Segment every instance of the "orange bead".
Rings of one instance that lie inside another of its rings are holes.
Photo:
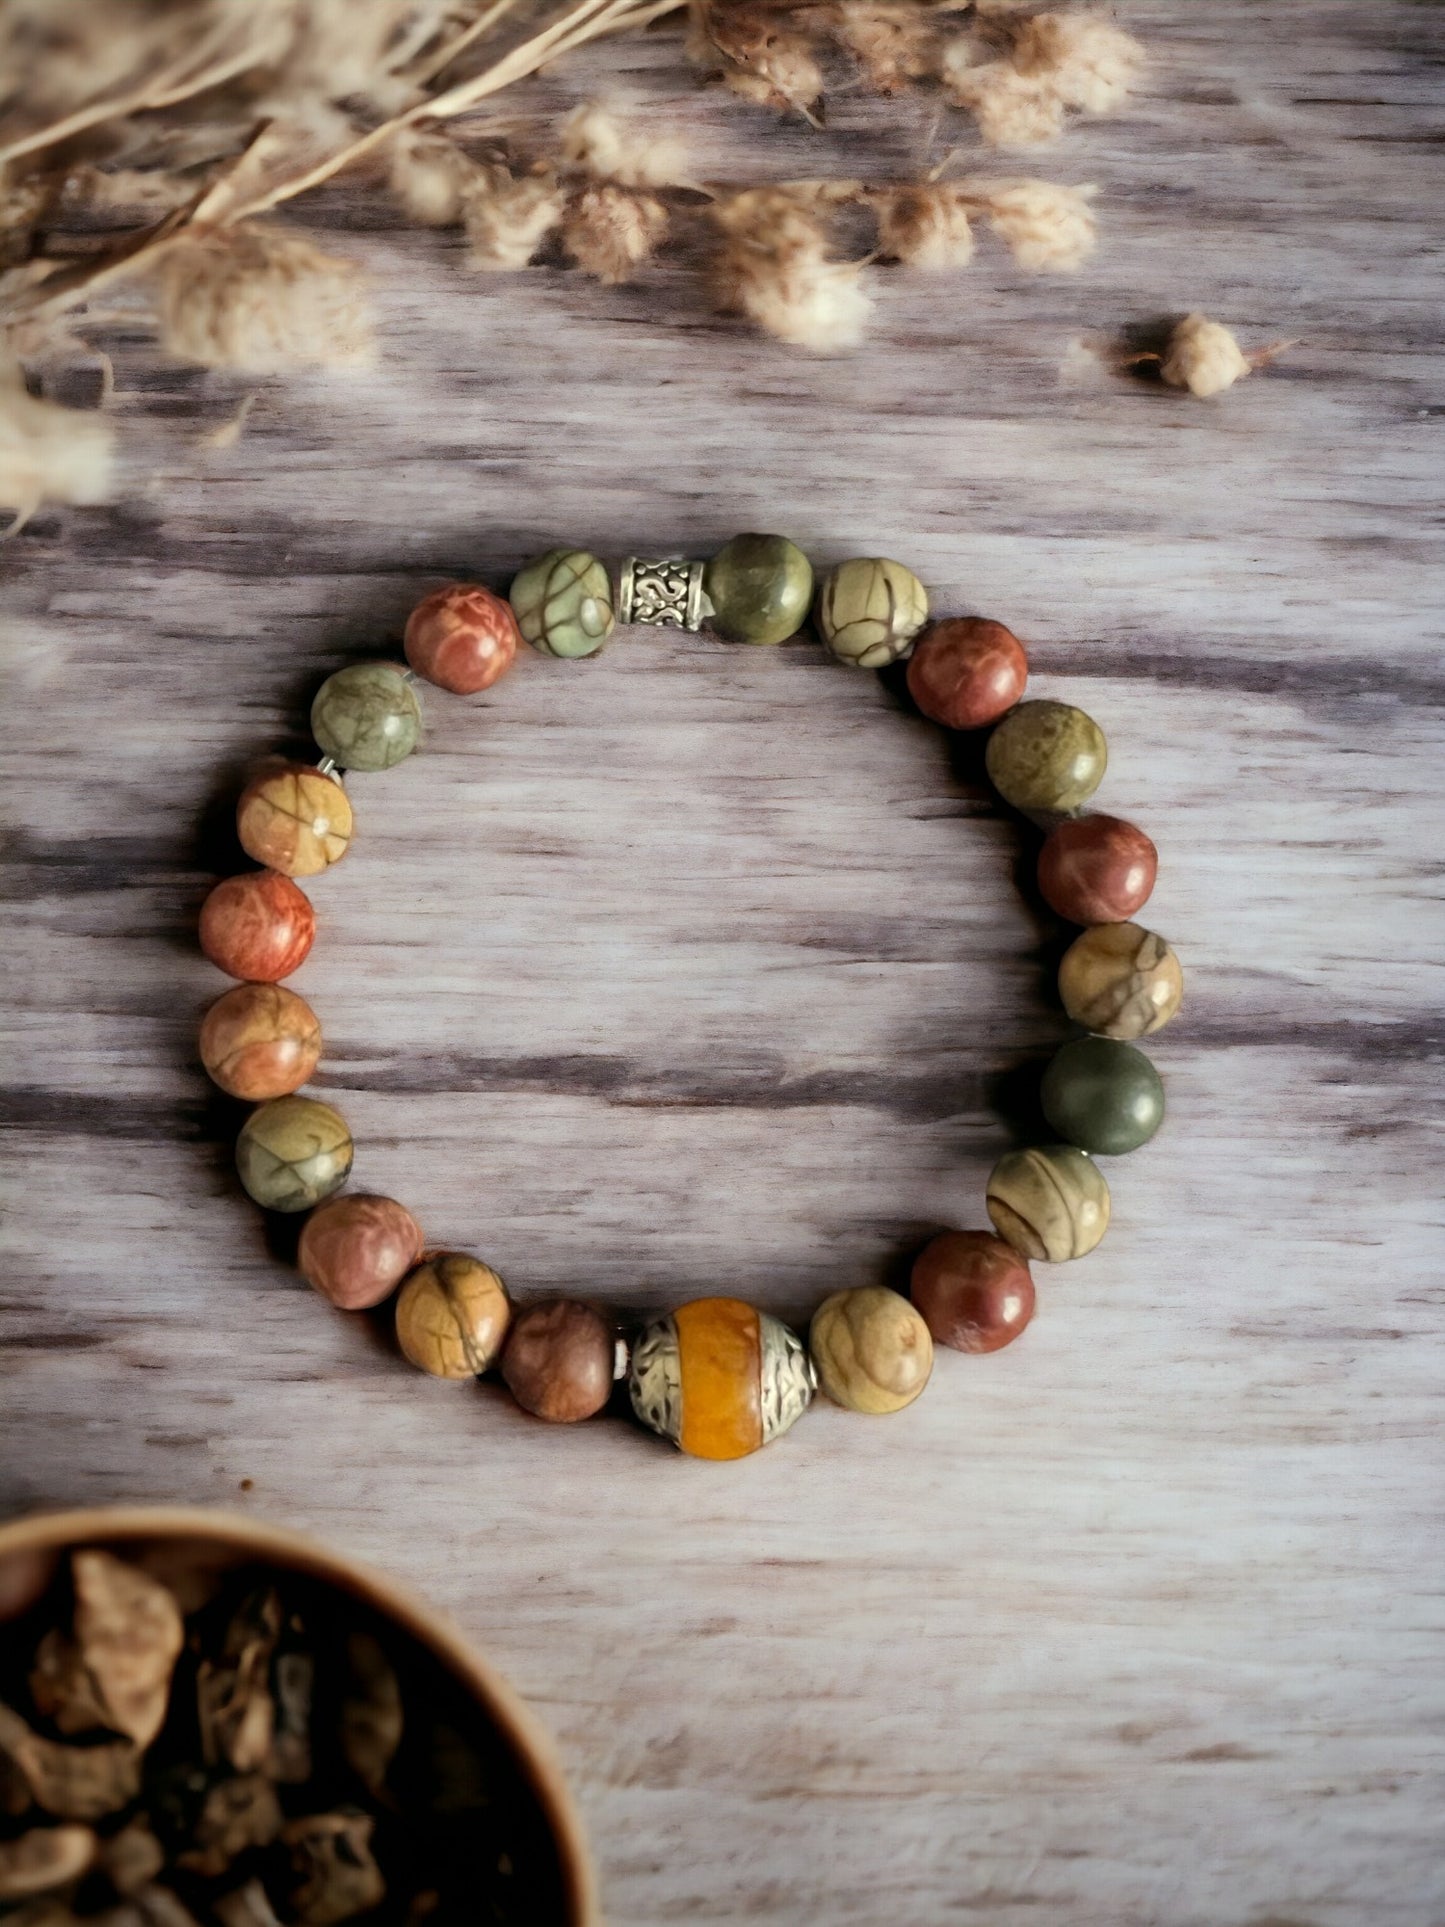
[[[491,686],[511,666],[522,637],[509,601],[478,585],[454,584],[425,598],[412,613],[405,628],[404,650],[409,666],[420,676],[451,693],[474,694]]]
[[[319,1020],[304,999],[280,985],[243,982],[226,993],[210,1007],[201,1025],[199,1044],[201,1059],[210,1078],[229,1095],[251,1101],[264,1101],[292,1094],[309,1080],[319,1060],[322,1044]]]
[[[315,914],[308,898],[292,881],[269,869],[223,879],[208,895],[199,917],[200,946],[210,961],[227,974],[244,981],[275,982],[293,973],[308,955],[315,935]]]
[[[349,800],[341,784],[308,764],[285,764],[265,770],[247,786],[238,802],[237,825],[241,845],[254,860],[291,878],[321,873],[346,853],[354,825]]]
[[[691,1302],[674,1313],[680,1366],[682,1423],[678,1443],[685,1452],[706,1459],[731,1460],[750,1454],[763,1444],[762,1400],[762,1347],[759,1315],[753,1307],[732,1298],[714,1297]]]

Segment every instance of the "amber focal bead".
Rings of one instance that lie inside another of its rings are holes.
[[[761,1341],[759,1315],[754,1308],[736,1299],[718,1297],[695,1300],[675,1312],[681,1382],[681,1449],[695,1456],[716,1460],[733,1460],[757,1450],[763,1442],[761,1403]]]
[[[1004,800],[1021,812],[1068,813],[1081,807],[1096,791],[1106,769],[1107,751],[1104,735],[1092,718],[1075,706],[1049,700],[1037,700],[1022,704],[1001,722],[990,737],[985,755],[988,776]]]
[[[199,1049],[204,1068],[215,1083],[231,1096],[257,1102],[288,1095],[309,1081],[321,1056],[322,1042],[320,1023],[306,1000],[282,986],[268,983],[241,983],[226,993],[209,1008],[200,1028]]]
[[[1134,1040],[1162,1028],[1178,1011],[1183,993],[1182,970],[1176,955],[1164,939],[1134,923],[1102,924],[1082,932],[1062,958],[1058,979],[1061,998],[1069,1018],[1091,1032],[1113,1039]]]
[[[512,665],[522,638],[509,601],[478,585],[453,584],[425,598],[413,611],[405,628],[403,645],[407,663],[419,675],[436,686],[457,694],[479,693],[494,684]]]
[[[297,1266],[310,1285],[342,1310],[359,1311],[377,1305],[394,1290],[422,1257],[423,1237],[417,1222],[403,1206],[389,1197],[358,1193],[335,1196],[313,1209],[300,1232]]]
[[[918,639],[907,667],[909,693],[923,714],[949,728],[962,731],[983,727],[999,720],[1021,700],[1027,681],[1028,663],[1022,643],[1003,624],[983,618],[951,618],[932,623]]]
[[[533,1415],[556,1423],[578,1422],[594,1415],[608,1403],[614,1380],[615,1343],[610,1327],[595,1309],[576,1300],[556,1299],[527,1306],[513,1317],[502,1358],[501,1373],[518,1404]]]
[[[1035,1308],[1035,1289],[1027,1261],[1003,1239],[983,1231],[949,1231],[934,1238],[914,1262],[910,1294],[935,1343],[968,1353],[992,1353],[1009,1344],[1027,1327]]]
[[[351,805],[341,784],[308,764],[287,764],[264,771],[245,788],[238,802],[237,825],[241,845],[254,860],[290,878],[320,874],[345,854],[353,831]]]
[[[224,879],[209,894],[200,913],[199,938],[204,955],[223,972],[244,981],[271,983],[291,975],[304,961],[315,938],[315,914],[309,899],[292,881],[274,871],[264,870]]]
[[[863,1287],[839,1292],[826,1299],[812,1318],[808,1343],[822,1391],[834,1402],[850,1410],[875,1416],[901,1411],[921,1394],[931,1374],[933,1355],[932,1339],[922,1315],[901,1295],[884,1287]]]
[[[1158,853],[1154,843],[1144,832],[1129,822],[1104,814],[1093,814],[1063,821],[1050,833],[1039,854],[1037,875],[1040,892],[1055,913],[1069,921],[1085,925],[1122,922],[1131,918],[1149,898],[1157,878]]]
[[[495,1363],[502,1348],[510,1317],[510,1302],[500,1276],[485,1264],[466,1253],[442,1252],[432,1254],[408,1276],[400,1292],[396,1308],[396,1333],[402,1351],[410,1362],[433,1376],[462,1381],[484,1373]]]

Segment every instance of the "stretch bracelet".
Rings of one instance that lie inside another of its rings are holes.
[[[395,1293],[395,1337],[409,1362],[440,1379],[469,1380],[497,1367],[520,1407],[542,1419],[571,1423],[601,1412],[622,1379],[636,1417],[688,1453],[707,1459],[741,1458],[789,1430],[820,1391],[849,1410],[883,1415],[909,1406],[930,1379],[935,1342],[966,1352],[995,1352],[1018,1336],[1034,1313],[1030,1262],[1078,1259],[1097,1247],[1110,1221],[1110,1190],[1094,1158],[1129,1152],[1151,1139],[1164,1117],[1162,1081],[1134,1040],[1163,1026],[1179,1008],[1183,977],[1170,945],[1131,920],[1154,888],[1158,852],[1144,831],[1110,815],[1082,813],[1106,770],[1106,742],[1096,722],[1071,704],[1023,698],[1028,668],[1024,647],[1002,623],[976,618],[929,619],[928,593],[910,569],[885,558],[848,559],[816,585],[808,557],[781,535],[741,534],[709,561],[628,558],[620,570],[615,612],[609,571],[587,551],[555,549],[521,569],[506,599],[478,585],[452,585],[425,598],[405,625],[405,664],[360,661],[327,678],[310,710],[319,762],[270,764],[243,790],[236,815],[241,846],[263,868],[219,882],[200,913],[200,946],[238,984],[213,1003],[201,1024],[200,1058],[223,1092],[257,1104],[238,1136],[237,1165],[243,1188],[264,1210],[305,1213],[296,1260],[309,1283],[342,1310],[371,1310]],[[353,1162],[353,1138],[336,1108],[301,1092],[321,1061],[321,1027],[306,1000],[281,985],[312,948],[315,911],[294,879],[321,874],[351,847],[354,819],[342,772],[387,770],[414,752],[422,734],[417,679],[462,696],[486,690],[508,670],[522,641],[552,658],[591,657],[620,622],[713,631],[730,642],[773,645],[797,634],[810,617],[821,641],[842,663],[873,670],[907,658],[907,690],[922,713],[952,731],[988,730],[986,772],[1002,798],[1045,832],[1036,872],[1042,897],[1062,919],[1085,927],[1064,955],[1057,980],[1065,1012],[1083,1033],[1057,1050],[1042,1079],[1042,1112],[1060,1141],[1005,1153],[989,1176],[985,1203],[995,1231],[944,1230],[915,1259],[909,1297],[880,1285],[839,1290],[814,1312],[807,1338],[737,1298],[703,1297],[626,1334],[596,1306],[566,1297],[515,1305],[497,1272],[468,1252],[428,1250],[414,1216],[390,1197],[342,1192]]]

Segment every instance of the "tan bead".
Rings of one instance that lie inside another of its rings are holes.
[[[1059,993],[1069,1017],[1092,1033],[1113,1039],[1133,1040],[1162,1028],[1179,1010],[1183,989],[1182,971],[1177,956],[1163,939],[1134,923],[1101,924],[1085,931],[1066,952],[1059,969]]]
[[[229,1095],[251,1101],[261,1101],[294,1093],[311,1078],[320,1058],[322,1043],[320,1023],[308,1003],[297,994],[275,983],[241,983],[221,997],[208,1009],[200,1029],[199,1051],[208,1076]]]
[[[484,1373],[495,1363],[505,1339],[511,1310],[504,1283],[495,1271],[467,1253],[441,1252],[433,1254],[412,1272],[401,1289],[396,1306],[396,1332],[401,1349],[409,1361],[431,1375],[461,1381]]]
[[[1108,1226],[1111,1208],[1110,1191],[1102,1174],[1088,1154],[1072,1146],[1053,1145],[1009,1153],[997,1162],[988,1182],[986,1201],[988,1213],[999,1235],[1028,1259],[1060,1262],[1084,1256],[1098,1245]]]
[[[595,1309],[578,1301],[557,1299],[527,1306],[513,1317],[501,1363],[502,1375],[518,1404],[533,1415],[553,1422],[572,1423],[591,1417],[608,1403],[614,1382],[615,1342],[611,1328]]]
[[[880,668],[904,656],[928,618],[928,595],[923,585],[910,569],[888,558],[853,558],[835,567],[823,582],[815,603],[815,621],[824,644],[838,660],[864,668]]]
[[[238,801],[237,828],[242,847],[256,862],[292,878],[319,874],[346,853],[353,830],[352,810],[341,784],[308,764],[287,764],[266,770],[249,784]]]
[[[934,1345],[925,1320],[906,1299],[885,1287],[863,1287],[835,1293],[818,1308],[810,1326],[809,1345],[821,1388],[834,1402],[853,1411],[880,1415],[900,1411],[919,1396],[931,1375]]]

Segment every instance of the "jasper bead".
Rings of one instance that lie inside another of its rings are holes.
[[[315,936],[315,914],[309,899],[292,881],[274,871],[264,870],[224,879],[210,892],[200,912],[199,937],[203,952],[218,969],[243,981],[273,983],[292,974],[307,957]]]
[[[414,688],[402,672],[387,662],[353,663],[325,680],[311,705],[311,729],[319,748],[344,769],[365,772],[383,771],[398,764],[416,749],[421,735],[421,711]]]
[[[1005,801],[1023,812],[1069,812],[1082,806],[1096,791],[1106,768],[1107,752],[1103,733],[1092,719],[1074,706],[1052,701],[1025,702],[998,725],[988,743],[985,760],[988,776]]]
[[[764,645],[778,644],[794,635],[805,621],[813,595],[813,571],[808,559],[794,543],[780,535],[751,533],[735,536],[707,563],[703,579],[704,591],[712,606],[711,627],[726,640]]]
[[[307,764],[287,764],[264,771],[246,787],[237,804],[237,828],[241,845],[252,859],[290,878],[319,874],[345,855],[352,836],[353,818],[349,800],[340,783]]]
[[[432,1375],[451,1380],[463,1380],[484,1374],[498,1359],[510,1320],[510,1304],[503,1281],[495,1271],[467,1253],[442,1252],[431,1255],[409,1275],[401,1290],[396,1305],[396,1333],[401,1348],[408,1361]]]
[[[1061,959],[1058,980],[1061,998],[1070,1019],[1092,1032],[1111,1039],[1133,1040],[1162,1028],[1177,1013],[1183,994],[1182,970],[1176,955],[1163,939],[1133,923],[1110,923],[1084,931]]]
[[[261,1105],[246,1122],[237,1141],[237,1166],[242,1185],[255,1202],[266,1209],[288,1213],[309,1209],[342,1187],[349,1173],[354,1155],[353,1140],[342,1116],[330,1106],[318,1100],[290,1094]]]
[[[809,1347],[821,1390],[836,1403],[852,1411],[874,1415],[892,1414],[912,1403],[922,1393],[932,1370],[933,1348],[930,1332],[920,1312],[899,1294],[884,1287],[862,1287],[834,1293],[815,1311],[809,1331]]]
[[[536,1416],[554,1422],[575,1423],[595,1415],[608,1403],[614,1379],[614,1337],[607,1323],[592,1307],[574,1300],[557,1299],[527,1306],[513,1317],[501,1362],[501,1374],[520,1407]]]
[[[953,618],[934,623],[920,636],[908,664],[907,683],[913,700],[923,714],[953,730],[967,731],[996,722],[1020,701],[1027,681],[1028,663],[1022,644],[1003,624],[980,618]]]
[[[513,610],[505,599],[478,585],[453,584],[428,596],[413,610],[405,628],[403,646],[408,664],[420,677],[456,695],[478,693],[493,685],[513,663],[521,638]]]
[[[299,1269],[310,1285],[340,1309],[357,1312],[375,1306],[391,1294],[422,1257],[423,1241],[419,1224],[403,1206],[389,1197],[357,1193],[335,1196],[315,1208],[307,1218],[300,1235],[297,1260]]]
[[[570,659],[585,658],[600,649],[614,627],[611,585],[606,568],[594,555],[582,550],[555,548],[525,566],[513,580],[508,597],[522,636],[539,653]]]
[[[878,669],[902,657],[928,619],[928,596],[920,579],[904,566],[887,558],[853,558],[835,567],[824,580],[815,604],[815,622],[824,644],[839,661],[863,668]]]
[[[1071,1041],[1057,1052],[1044,1075],[1041,1094],[1045,1116],[1060,1136],[1094,1155],[1124,1155],[1153,1138],[1164,1118],[1165,1102],[1162,1082],[1150,1059],[1130,1044],[1094,1036]]]
[[[735,1299],[716,1297],[694,1301],[648,1326],[634,1345],[629,1372],[629,1394],[637,1418],[690,1455],[713,1460],[730,1460],[745,1456],[787,1431],[810,1403],[815,1386],[813,1367],[799,1338],[779,1321]]]
[[[1040,1147],[1006,1154],[995,1166],[987,1184],[987,1211],[999,1235],[1028,1259],[1061,1262],[1080,1257],[1097,1247],[1108,1226],[1111,1204],[1107,1183],[1088,1155],[1073,1145]]]
[[[322,1043],[320,1023],[306,1000],[277,984],[243,982],[224,994],[208,1009],[200,1029],[199,1047],[203,1065],[214,1082],[231,1096],[256,1101],[289,1095],[309,1080],[320,1058]]]
[[[1027,1263],[1004,1239],[979,1231],[949,1231],[935,1237],[914,1262],[911,1284],[912,1302],[922,1316],[935,1343],[968,1353],[992,1353],[1011,1343],[1029,1324],[1035,1308],[1035,1289]]]
[[[1055,913],[1069,921],[1087,925],[1126,921],[1148,900],[1156,881],[1158,857],[1154,843],[1142,830],[1123,820],[1103,814],[1093,814],[1060,822],[1046,839],[1039,856],[1037,874],[1040,893]]]

